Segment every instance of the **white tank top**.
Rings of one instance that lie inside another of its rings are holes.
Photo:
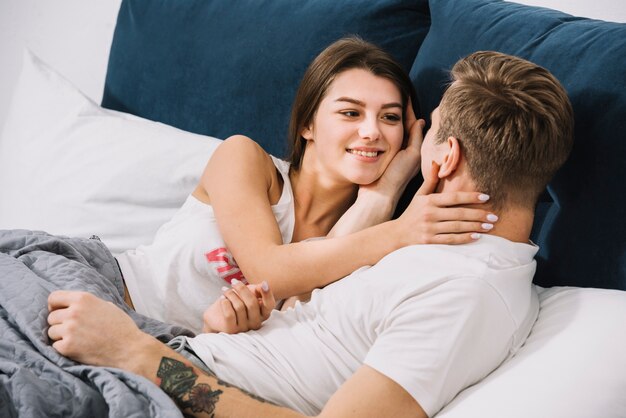
[[[197,333],[202,332],[202,314],[222,293],[221,288],[229,284],[234,277],[245,282],[242,273],[220,234],[212,206],[204,203],[191,195],[170,221],[159,228],[152,244],[141,246],[134,250],[129,250],[117,257],[123,276],[136,311],[142,314],[165,322],[184,326]],[[279,200],[272,208],[280,230],[284,244],[291,243],[295,221],[293,195],[288,173],[289,163],[272,156],[273,161],[283,178],[283,189]]]

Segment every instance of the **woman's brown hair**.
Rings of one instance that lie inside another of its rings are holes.
[[[306,141],[301,135],[302,130],[311,124],[317,110],[329,87],[337,75],[344,71],[357,68],[366,70],[377,76],[390,80],[397,87],[401,94],[404,115],[409,98],[415,103],[415,97],[414,88],[408,76],[398,62],[389,54],[380,48],[356,36],[352,36],[336,41],[321,52],[308,67],[298,88],[292,108],[288,134],[288,140],[290,148],[290,155],[288,159],[293,170],[299,170],[306,146]]]

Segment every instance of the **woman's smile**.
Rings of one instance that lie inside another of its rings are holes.
[[[384,151],[375,149],[355,148],[349,148],[345,150],[352,155],[360,161],[371,162],[378,161],[380,156],[384,153]]]

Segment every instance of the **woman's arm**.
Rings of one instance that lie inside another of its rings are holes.
[[[283,244],[282,237],[271,208],[272,201],[277,200],[276,185],[277,177],[275,167],[271,159],[258,144],[247,138],[239,136],[230,138],[220,145],[207,165],[201,184],[214,210],[222,236],[247,281],[256,284],[267,281],[278,299],[301,294],[326,285],[348,274],[365,264],[373,264],[385,255],[401,246],[394,223],[362,230],[354,234],[318,241],[311,241]]]
[[[235,137],[224,142],[215,152],[204,173],[202,183],[210,198],[223,238],[248,282],[257,284],[267,280],[277,299],[303,294],[315,288],[322,287],[347,275],[361,266],[374,264],[387,254],[406,245],[429,242],[452,243],[459,238],[449,234],[433,235],[432,223],[436,223],[436,211],[422,209],[469,202],[480,203],[477,193],[467,193],[447,200],[445,195],[424,196],[411,202],[408,215],[367,228],[351,234],[323,240],[300,242],[283,245],[281,235],[271,208],[272,190],[279,190],[274,183],[277,178],[272,160],[256,143],[244,137]],[[426,219],[413,216],[421,211],[427,214]],[[481,215],[483,211],[472,209]]]
[[[280,188],[276,183],[280,178],[271,159],[258,144],[245,137],[232,137],[220,145],[209,162],[202,178],[201,186],[214,210],[222,236],[247,281],[256,284],[267,281],[278,299],[304,293],[323,286],[348,274],[364,264],[373,264],[384,255],[397,248],[395,234],[389,230],[387,239],[380,241],[377,231],[367,231],[356,237],[348,236],[319,241],[301,242],[283,245],[282,237],[271,208],[280,195]],[[355,251],[360,240],[367,240],[366,251]],[[391,230],[391,224],[384,227]]]

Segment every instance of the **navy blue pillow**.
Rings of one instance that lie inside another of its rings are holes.
[[[244,134],[259,142],[268,152],[281,157],[286,151],[286,135],[291,107],[297,86],[309,62],[330,43],[348,34],[357,34],[391,52],[408,72],[429,27],[428,0],[385,0],[373,2],[369,0],[185,0],[123,0],[119,14],[110,55],[102,106],[162,122],[188,131],[224,138],[234,134]]]
[[[626,289],[626,223],[625,219],[626,195],[626,42],[626,25],[575,17],[548,9],[490,0],[430,0],[431,28],[421,48],[411,71],[411,77],[416,86],[422,111],[427,115],[438,103],[448,78],[447,72],[458,59],[476,50],[495,50],[525,58],[549,69],[562,83],[568,92],[575,111],[575,145],[570,158],[548,187],[551,203],[541,203],[538,209],[532,238],[541,248],[538,254],[538,269],[535,282],[543,286],[564,285]]]

